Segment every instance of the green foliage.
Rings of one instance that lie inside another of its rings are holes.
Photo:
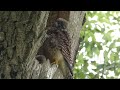
[[[114,11],[88,11],[86,14],[86,21],[84,25],[82,31],[81,29],[80,36],[81,40],[80,45],[81,50],[78,53],[76,63],[74,69],[74,78],[77,79],[100,79],[119,78],[120,76],[120,56],[119,58],[120,52],[120,44],[116,44],[120,42],[120,21],[120,12]]]

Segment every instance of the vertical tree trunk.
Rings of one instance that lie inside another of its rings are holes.
[[[50,26],[53,21],[58,18],[61,17],[69,21],[68,29],[70,33],[70,35],[72,39],[72,59],[75,60],[77,49],[79,45],[80,29],[81,31],[83,19],[85,12],[71,11],[50,11],[52,12],[46,11],[0,11],[0,78],[3,79],[38,79],[42,78],[46,79],[55,78],[63,78],[63,77],[57,68],[56,65],[51,65],[49,62],[49,60],[45,61],[43,64],[39,64],[37,60],[35,58],[37,52],[39,48],[42,44],[46,38],[46,29],[45,31],[46,26]]]

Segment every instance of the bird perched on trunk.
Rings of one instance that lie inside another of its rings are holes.
[[[65,19],[61,18],[58,18],[52,25],[48,30],[47,33],[48,36],[44,42],[42,46],[38,51],[37,55],[43,55],[47,58],[45,59],[49,59],[52,64],[57,64],[58,66],[58,67],[63,75],[64,78],[66,79],[70,79],[74,78],[71,76],[73,76],[72,67],[72,63],[73,63],[71,59],[71,41],[70,36],[67,30],[67,27],[68,23]],[[39,61],[39,56],[37,58]]]

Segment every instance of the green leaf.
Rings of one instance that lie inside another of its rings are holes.
[[[105,32],[105,28],[101,28],[101,32]]]
[[[98,55],[99,55],[100,51],[97,47],[93,47],[92,50],[92,51]]]
[[[105,35],[104,33],[103,39],[107,41],[105,42],[111,41],[112,40],[110,35],[111,34],[107,33]]]
[[[100,53],[100,51],[97,47],[96,49],[96,54],[99,55]]]
[[[85,44],[86,43],[90,43],[88,41],[89,36],[86,35],[84,39]]]
[[[87,66],[88,68],[88,64],[87,60],[84,60],[84,64],[83,69],[86,73],[88,71]]]
[[[97,70],[98,68],[99,70],[103,68],[104,66],[104,64],[98,64],[97,66]]]
[[[96,28],[95,27],[95,31],[101,33],[101,30],[100,30]]]
[[[74,71],[74,78],[79,79],[84,79],[85,77],[84,71],[83,73],[82,70],[76,69]]]
[[[95,66],[96,66],[96,61],[91,61],[91,64]]]
[[[115,54],[113,53],[110,54],[110,59],[113,60],[115,59]]]
[[[120,38],[118,38],[116,42],[120,42]]]
[[[110,49],[115,48],[115,43],[114,42],[109,46],[109,50],[112,50]]]
[[[89,73],[89,77],[92,78],[95,76],[93,73]]]
[[[84,74],[86,73],[80,72],[80,79],[84,79],[86,75]]]
[[[115,31],[111,30],[106,33],[112,34],[111,33]]]
[[[109,60],[108,56],[108,52],[106,51],[104,51],[104,57],[105,61],[108,61]]]
[[[91,20],[90,23],[96,23],[96,20]]]
[[[78,63],[80,65],[84,63],[83,59],[84,61],[83,56],[83,54],[81,54],[77,56],[79,57],[77,59],[79,60]]]
[[[119,60],[119,55],[117,51],[115,54],[114,52],[114,56],[115,60]]]
[[[116,47],[118,52],[120,52],[120,47]]]
[[[118,76],[120,75],[120,72],[115,71],[115,75]]]
[[[101,45],[100,44],[102,43],[97,42],[96,44],[99,50],[102,50],[103,49]]]
[[[92,51],[92,47],[90,46],[89,45],[87,49],[86,47],[87,53],[87,54],[90,58],[91,57],[93,56],[93,52],[90,51]]]
[[[81,39],[84,35],[85,37],[85,31],[83,30],[81,30],[80,35]]]

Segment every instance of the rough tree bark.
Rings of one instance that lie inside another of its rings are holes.
[[[85,13],[84,11],[38,11],[0,11],[0,79],[53,79],[62,79],[63,77],[59,70],[57,69],[56,65],[51,65],[49,62],[49,60],[45,61],[43,64],[39,64],[39,63],[35,58],[37,52],[40,46],[42,46],[42,44],[46,38],[46,32],[45,28],[51,25],[52,22],[56,19],[61,17],[69,21],[68,29],[70,33],[70,35],[72,39],[72,59],[75,60],[75,57],[78,49],[79,43],[80,31],[82,27],[82,24]]]

